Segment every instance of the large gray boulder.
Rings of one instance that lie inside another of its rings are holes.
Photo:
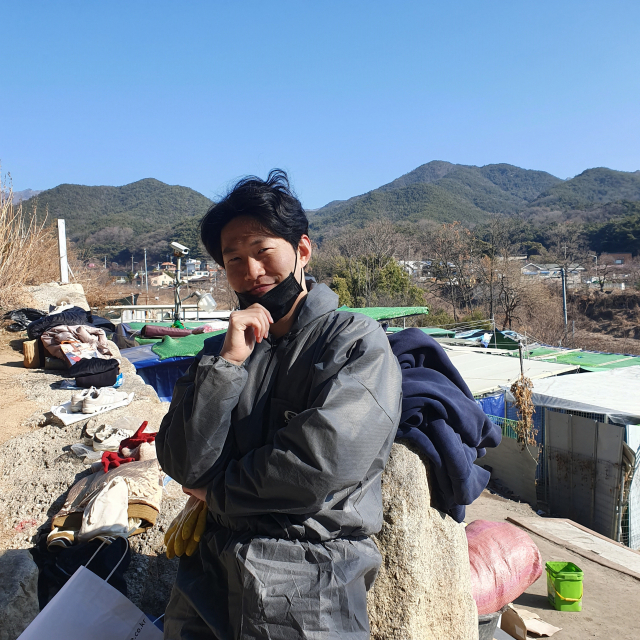
[[[66,302],[82,308],[88,311],[90,310],[82,285],[77,283],[70,283],[64,284],[56,282],[52,282],[33,286],[24,287],[25,291],[31,296],[35,308],[48,312],[51,305],[57,306],[60,302]]]
[[[0,640],[15,640],[37,615],[39,611],[37,592],[38,569],[29,552],[23,549],[11,549],[0,553]]]
[[[372,640],[478,640],[477,610],[473,598],[466,536],[462,525],[432,507],[428,481],[428,463],[406,445],[395,443],[382,479],[384,521],[382,529],[375,539],[383,559],[381,568],[375,583],[368,596],[368,605]]]

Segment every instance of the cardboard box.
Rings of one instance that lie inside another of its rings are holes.
[[[500,628],[504,631],[517,640],[529,640],[532,638],[547,637],[551,636],[562,629],[556,627],[541,620],[537,614],[509,604],[509,607],[502,615]]]

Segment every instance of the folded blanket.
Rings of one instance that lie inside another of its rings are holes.
[[[105,330],[88,325],[59,325],[48,330],[41,335],[41,340],[45,348],[49,354],[66,362],[67,358],[65,350],[62,346],[66,343],[81,343],[90,347],[96,352],[94,357],[111,358],[113,355],[109,348]]]
[[[413,443],[429,461],[435,486],[435,500],[439,508],[460,523],[464,518],[465,505],[471,504],[485,488],[490,478],[490,473],[473,462],[485,454],[485,447],[496,447],[501,439],[501,430],[492,423],[475,401],[468,387],[442,348],[435,340],[418,329],[407,329],[389,337],[390,345],[400,364],[402,372],[402,413],[396,439],[405,439]]]

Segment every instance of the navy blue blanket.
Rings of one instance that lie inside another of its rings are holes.
[[[407,329],[388,337],[402,370],[402,415],[396,439],[405,439],[413,443],[431,462],[432,478],[435,482],[435,501],[439,508],[460,523],[464,519],[465,505],[471,504],[482,492],[490,478],[489,472],[474,464],[475,460],[485,454],[485,447],[496,447],[501,439],[501,430],[492,423],[475,401],[468,387],[440,345],[433,339],[418,329]]]

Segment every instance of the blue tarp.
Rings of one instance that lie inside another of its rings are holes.
[[[155,389],[161,401],[171,402],[174,385],[179,378],[184,375],[194,359],[193,357],[177,357],[161,360],[151,349],[151,344],[121,350],[121,354],[129,360],[136,368],[136,372],[144,381]]]
[[[505,417],[505,402],[504,393],[494,395],[485,397],[484,398],[476,399],[476,403],[482,408],[485,414],[502,417]]]

